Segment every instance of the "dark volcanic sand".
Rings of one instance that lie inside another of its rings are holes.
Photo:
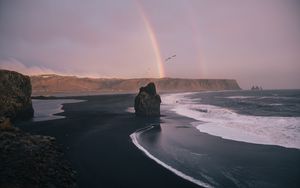
[[[179,177],[150,159],[132,143],[129,135],[137,130],[149,125],[151,123],[158,123],[160,119],[148,119],[136,117],[133,113],[126,112],[127,108],[133,106],[134,95],[102,95],[104,96],[69,97],[73,99],[87,100],[81,103],[64,104],[64,112],[59,114],[67,117],[65,119],[37,122],[22,122],[18,124],[19,127],[34,134],[39,134],[53,136],[57,138],[57,142],[61,144],[68,160],[70,160],[73,166],[78,173],[78,183],[80,187],[149,187],[153,188],[162,187],[167,188],[200,187]],[[220,168],[228,166],[235,166],[232,164],[241,164],[247,167],[247,173],[238,173],[238,176],[249,181],[256,180],[252,187],[258,187],[254,185],[265,187],[299,187],[300,171],[300,157],[299,150],[295,149],[288,149],[277,146],[268,146],[238,142],[224,139],[196,131],[182,127],[171,126],[165,134],[171,133],[176,138],[178,142],[185,142],[198,143],[195,147],[200,149],[199,153],[204,152],[214,156],[213,162],[202,164],[204,168],[216,168],[215,178],[225,187],[235,187],[231,182],[218,176]],[[180,117],[169,112],[162,112],[166,115],[163,119],[166,124],[176,124],[176,122],[183,122],[190,123],[189,119]],[[182,131],[189,132],[187,135],[195,135],[188,138],[180,136]],[[147,134],[151,137],[151,131]],[[257,182],[257,180],[262,180],[262,182]],[[267,182],[272,184],[263,184]]]
[[[18,123],[18,126],[25,130],[35,134],[47,135],[56,137],[58,142],[61,144],[68,160],[70,160],[73,166],[78,173],[78,181],[79,187],[149,187],[153,188],[162,187],[200,187],[179,177],[156,163],[144,155],[132,142],[129,135],[138,129],[142,128],[152,122],[159,122],[159,119],[153,119],[137,118],[134,114],[124,111],[129,107],[133,106],[134,95],[104,95],[102,96],[76,97],[72,97],[72,99],[80,99],[87,100],[86,102],[70,104],[65,104],[63,108],[66,111],[60,114],[66,116],[65,119],[37,122],[24,122]]]

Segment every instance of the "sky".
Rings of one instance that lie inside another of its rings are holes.
[[[236,79],[242,88],[248,89],[253,85],[259,85],[266,89],[287,89],[300,88],[300,0],[228,0],[224,1],[210,0],[104,0],[52,0],[48,1],[38,0],[0,0],[0,68],[14,70],[30,75],[51,73],[84,77],[124,78],[159,77],[194,78]],[[168,61],[164,60],[173,55],[177,55]]]

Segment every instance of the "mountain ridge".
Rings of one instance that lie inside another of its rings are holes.
[[[128,79],[118,78],[91,78],[87,77],[65,76],[58,75],[52,74],[46,74],[44,75],[30,76],[33,92],[32,90],[33,95],[44,95],[67,94],[94,93],[136,93],[141,86],[145,85],[150,82],[154,82],[159,92],[184,92],[216,90],[240,90],[240,87],[235,79],[196,79],[174,78],[132,78]]]

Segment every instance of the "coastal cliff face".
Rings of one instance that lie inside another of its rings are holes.
[[[33,90],[33,95],[49,95],[65,93],[75,94],[78,93],[129,93],[136,92],[141,86],[145,85],[150,82],[155,83],[158,91],[163,92],[187,92],[194,91],[217,90],[239,90],[240,88],[236,80],[224,79],[185,79],[169,78],[153,79],[149,78],[131,79],[104,79],[100,78],[96,79],[90,78],[80,78],[73,76],[44,75],[43,75],[39,76],[32,76],[31,79]]]
[[[31,89],[32,89],[31,85],[30,78],[14,71],[0,70],[0,117],[6,117],[12,120],[17,119],[24,119],[33,117],[34,111],[32,106],[31,95]]]
[[[136,115],[141,116],[153,117],[160,116],[160,108],[161,100],[160,96],[156,93],[156,88],[154,82],[150,83],[146,86],[145,87],[141,87],[139,92],[137,96],[135,97],[135,101],[134,106]]]
[[[16,72],[4,70],[0,70],[0,187],[7,188],[38,187],[76,187],[75,178],[75,171],[72,170],[69,164],[64,158],[63,154],[58,147],[55,138],[47,136],[33,135],[26,133],[15,127],[11,124],[11,120],[30,118],[34,115],[31,98],[31,87],[30,78]]]

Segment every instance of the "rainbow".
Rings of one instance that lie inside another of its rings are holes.
[[[165,77],[165,73],[163,61],[160,53],[160,49],[159,44],[157,38],[157,37],[153,28],[151,25],[149,20],[146,15],[144,10],[143,9],[141,4],[137,1],[138,9],[145,25],[153,50],[154,54],[155,54],[156,64],[158,71],[160,79],[161,78]]]

